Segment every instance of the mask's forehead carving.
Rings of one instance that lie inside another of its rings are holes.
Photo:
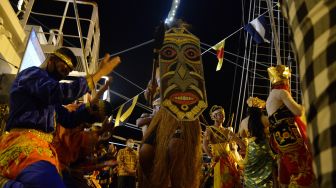
[[[166,32],[163,45],[160,51],[160,56],[159,63],[160,61],[161,90],[162,106],[170,112],[179,120],[188,121],[195,120],[207,106],[203,69],[201,57],[200,43],[199,39],[184,28],[172,28]]]

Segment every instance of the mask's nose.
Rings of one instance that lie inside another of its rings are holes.
[[[197,80],[193,79],[190,73],[191,72],[193,72],[193,69],[185,63],[183,57],[182,58],[180,54],[179,56],[175,73],[173,77],[168,83],[169,85],[174,84],[175,84],[183,91],[184,91],[191,85],[198,85],[198,84]]]

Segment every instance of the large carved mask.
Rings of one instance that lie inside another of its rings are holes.
[[[168,110],[171,113],[179,120],[184,121],[192,121],[198,118],[198,117],[207,107],[207,102],[202,62],[201,57],[200,42],[198,38],[190,33],[186,28],[172,28],[165,32],[164,42],[161,49],[159,58],[161,97],[162,101],[161,106]]]

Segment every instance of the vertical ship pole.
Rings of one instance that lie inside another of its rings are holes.
[[[85,51],[84,43],[83,39],[81,26],[80,23],[79,15],[78,11],[77,2],[76,0],[73,0],[74,9],[76,18],[77,27],[79,35],[81,47],[83,54],[83,61],[84,65],[83,66],[87,76],[89,76],[88,68],[88,64]],[[92,92],[92,95],[95,95],[96,91],[94,88],[91,92]],[[95,89],[95,86],[94,87]]]
[[[272,32],[274,37],[274,43],[276,55],[277,61],[277,65],[281,65],[283,63],[281,62],[280,49],[279,40],[277,32],[275,25],[274,17],[273,12],[273,7],[271,3],[272,3],[271,0],[266,0],[268,9],[269,9],[270,20]]]

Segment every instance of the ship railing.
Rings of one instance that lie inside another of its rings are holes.
[[[80,72],[84,72],[87,74],[91,74],[96,71],[98,67],[100,36],[100,32],[98,11],[98,7],[96,3],[92,1],[84,1],[76,0],[75,6],[73,0],[51,0],[47,1],[27,0],[23,0],[20,10],[17,13],[19,19],[22,26],[26,31],[30,30],[30,25],[34,25],[34,27],[41,27],[37,30],[38,35],[44,35],[38,38],[45,38],[47,41],[40,40],[44,53],[48,54],[60,47],[68,47],[72,49],[81,63],[77,66],[75,70]],[[79,18],[76,17],[74,8],[77,8]],[[80,25],[78,24],[77,19],[79,20]],[[79,34],[79,30],[81,31],[81,35]]]

